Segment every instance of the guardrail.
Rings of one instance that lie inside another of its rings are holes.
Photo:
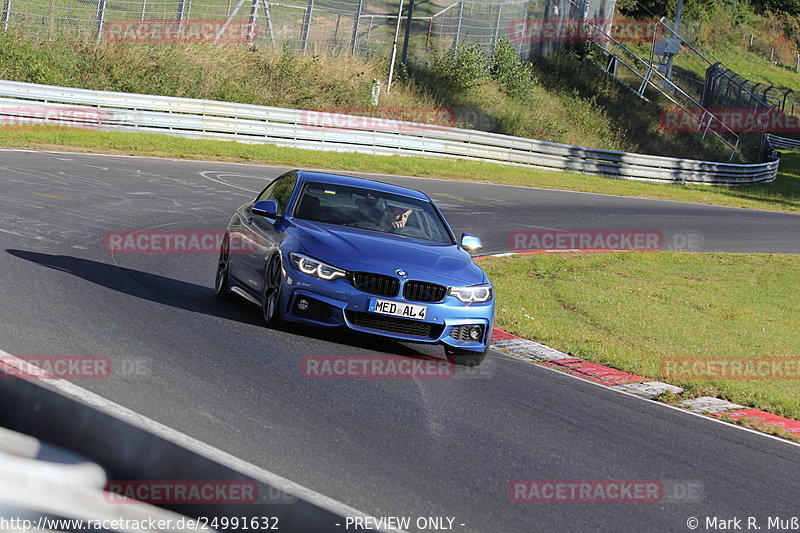
[[[214,459],[199,444],[181,441],[133,415],[124,420],[104,406],[71,397],[59,390],[20,376],[20,368],[29,373],[29,366],[19,367],[20,361],[0,351],[0,417],[0,426],[61,448],[60,453],[45,448],[44,458],[51,462],[36,468],[29,462],[18,461],[15,468],[0,449],[0,516],[8,520],[18,516],[35,521],[38,516],[54,516],[67,519],[100,520],[125,519],[130,527],[121,526],[113,531],[203,531],[206,525],[212,532],[210,518],[238,517],[245,525],[266,516],[284,531],[335,533],[341,532],[345,509],[339,509],[292,482],[266,472],[247,470],[248,464],[218,456]],[[70,458],[65,449],[101,467],[99,472],[81,472],[63,463]],[[142,493],[136,490],[137,482],[148,495],[148,485],[153,486],[152,502],[140,502],[121,498],[120,494],[134,496]],[[179,525],[176,513],[191,517],[207,517],[205,526]],[[138,525],[172,518],[171,527],[157,529]],[[122,488],[120,492],[112,492],[113,487],[101,487],[108,480]],[[18,436],[16,448],[39,447],[39,442],[20,445]],[[185,489],[182,497],[176,491],[182,483]],[[349,516],[362,516],[351,509]],[[0,525],[0,532],[12,531]]]
[[[773,148],[778,149],[800,150],[800,140],[791,139],[770,134],[766,134],[766,140]]]
[[[775,180],[779,161],[776,157],[766,163],[746,164],[700,161],[596,149],[457,128],[350,115],[193,99],[89,90],[0,80],[0,123],[44,123],[108,130],[154,132],[193,138],[229,140],[252,143],[265,143],[304,149],[362,153],[378,155],[400,155],[474,160],[543,169],[594,174],[624,179],[663,182],[734,185]]]

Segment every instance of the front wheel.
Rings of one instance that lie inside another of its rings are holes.
[[[229,299],[231,294],[228,275],[230,262],[230,246],[228,236],[225,237],[221,245],[216,274],[215,279],[215,293],[218,299]]]
[[[482,352],[478,352],[460,349],[445,345],[445,353],[449,362],[457,366],[476,367],[480,365],[484,360],[488,352],[488,348]]]
[[[262,301],[262,314],[265,323],[270,326],[277,326],[282,320],[280,308],[281,280],[282,269],[280,256],[276,255],[269,263],[265,277],[263,298]]]

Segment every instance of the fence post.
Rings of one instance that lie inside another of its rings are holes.
[[[97,40],[98,42],[102,41],[102,34],[103,30],[105,13],[106,5],[106,0],[98,0],[97,17],[96,16],[97,24]]]
[[[400,64],[405,65],[407,60],[407,55],[409,42],[411,31],[412,20],[415,0],[410,0],[408,10],[406,26],[405,31],[404,41]]]
[[[359,26],[363,5],[363,0],[359,0],[356,13],[354,14],[353,28],[350,45],[350,55],[354,56],[357,42],[357,37]]]
[[[178,41],[182,28],[182,24],[184,16],[184,11],[185,3],[184,5],[185,0],[179,0],[176,15],[175,33],[174,38]]]
[[[304,17],[301,30],[301,51],[305,53],[307,46],[311,20],[313,11],[314,0],[308,0],[308,3]]]
[[[370,38],[372,27],[374,23],[374,15],[368,15],[370,18],[369,24],[368,28],[365,42],[365,46],[368,45]]]
[[[433,24],[433,17],[431,17],[429,21],[426,37],[425,48],[428,49],[429,47],[429,43],[431,36]]]
[[[520,37],[517,41],[516,48],[521,59],[525,60],[530,59],[531,53],[531,40],[532,40],[528,34],[528,20],[529,2],[524,2],[520,16],[522,29]],[[526,47],[526,42],[527,44],[527,50]]]
[[[10,18],[11,10],[11,0],[4,0],[3,10],[2,15],[2,21],[4,32],[7,32]]]
[[[333,45],[335,48],[338,42],[338,35],[340,26],[341,18],[341,14],[337,14],[333,38],[332,41],[333,41]]]
[[[399,7],[397,15],[397,19],[390,59],[389,71],[386,91],[388,95],[390,93],[397,50],[397,45],[401,23],[403,4],[403,0],[399,0]]]
[[[455,53],[459,44],[461,27],[462,26],[464,2],[463,0],[459,2],[457,18],[457,26],[453,44],[453,53]]]
[[[493,55],[499,39],[500,25],[501,21],[502,7],[502,3],[498,7],[496,18],[494,31],[492,39],[492,43],[490,52],[490,56]]]
[[[248,23],[247,44],[251,47],[254,43],[257,24],[258,10],[259,0],[252,0],[251,8]]]
[[[143,22],[145,19],[146,10],[147,0],[143,0],[142,3],[141,17],[140,20],[141,21]]]
[[[223,35],[232,21],[235,17],[246,1],[247,0],[239,0],[239,1],[233,10],[228,16],[222,26],[217,32],[215,38],[213,42],[216,44]]]
[[[797,53],[796,71],[796,72],[800,72],[800,52],[798,55]],[[9,1],[11,0],[7,0]]]
[[[271,10],[268,0],[262,0],[264,5],[265,15],[267,26],[268,33],[271,44],[275,46],[275,36],[272,23]]]

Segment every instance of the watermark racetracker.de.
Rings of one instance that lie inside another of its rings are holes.
[[[228,252],[232,254],[245,254],[257,252],[260,248],[258,244],[239,233],[213,230],[206,231],[200,230],[142,230],[137,231],[109,231],[104,234],[103,242],[105,251],[109,253],[120,254],[218,254],[227,234],[228,236]]]
[[[510,482],[508,486],[508,498],[515,503],[696,503],[702,503],[704,496],[704,486],[702,481],[696,480],[621,479],[517,479]]]
[[[147,360],[141,359],[113,359],[107,356],[91,355],[50,355],[16,356],[0,355],[0,379],[17,377],[31,380],[82,379],[106,379],[113,376],[120,377],[140,377],[149,375],[151,371]]]
[[[103,122],[103,115],[100,110],[79,107],[36,105],[0,105],[0,125],[17,126],[42,125],[56,125],[66,127],[89,129],[99,129]]]
[[[465,377],[477,378],[491,376],[494,372],[494,361],[490,359],[479,365],[471,367],[454,365],[446,360],[425,355],[405,356],[382,354],[371,354],[367,355],[322,355],[306,356],[301,359],[300,368],[302,376],[308,379],[319,380],[341,379],[368,380],[374,379],[383,380],[391,379],[396,380],[449,379]]]
[[[800,380],[800,357],[780,357],[762,358],[732,357],[725,358],[711,357],[706,358],[688,357],[666,357],[661,360],[661,372],[665,379],[730,380],[744,381],[753,380]]]
[[[418,133],[433,132],[461,128],[491,132],[496,130],[497,119],[485,111],[474,107],[461,106],[457,107],[388,107],[374,108],[340,107],[300,111],[300,127],[307,130],[350,131],[369,131],[405,133]]]
[[[730,108],[724,109],[682,109],[678,108],[662,111],[660,117],[660,125],[663,131],[678,132],[694,132],[708,130],[718,132],[730,130],[738,133],[757,132],[800,132],[800,117],[777,109]],[[709,113],[717,120],[711,120]]]
[[[154,505],[176,505],[189,504],[212,505],[249,504],[269,503],[288,504],[296,503],[298,499],[275,488],[250,480],[115,480],[107,483],[104,494],[105,501],[112,504],[143,503]]]
[[[456,114],[453,109],[444,107],[436,108],[400,107],[374,108],[352,108],[343,107],[315,110],[300,110],[300,120],[301,128],[316,130],[324,129],[329,130],[358,130],[371,131],[375,130],[393,132],[419,132],[436,128],[437,126],[451,128],[457,126]]]
[[[699,232],[672,232],[649,229],[522,229],[509,232],[508,249],[515,252],[536,251],[622,251],[673,250],[702,251],[704,242],[703,234]]]
[[[247,21],[229,21],[225,19],[211,20],[196,20],[188,19],[180,22],[173,20],[110,20],[105,22],[103,26],[103,39],[107,42],[150,43],[247,43],[257,38],[258,26]]]
[[[614,39],[620,42],[648,43],[652,41],[654,29],[657,23],[656,19],[623,19],[616,21],[609,18],[542,18],[531,17],[512,19],[508,24],[508,32],[509,40],[513,43],[532,43],[536,42],[549,43],[602,42],[610,41],[608,34],[613,34]]]

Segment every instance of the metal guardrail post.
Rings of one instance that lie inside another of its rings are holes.
[[[2,21],[4,32],[8,31],[9,22],[11,13],[11,0],[4,0],[2,15]]]
[[[301,39],[301,51],[305,53],[307,49],[308,40],[313,11],[314,4],[314,0],[308,0],[307,6],[302,23],[301,34],[300,41]]]
[[[104,21],[105,16],[106,4],[106,0],[98,0],[97,17],[96,15],[97,27],[97,35],[96,37],[98,42],[102,41]]]
[[[363,0],[359,0],[353,22],[353,28],[350,43],[350,54],[352,57],[355,53],[356,48],[359,25],[362,11],[363,7]]]

